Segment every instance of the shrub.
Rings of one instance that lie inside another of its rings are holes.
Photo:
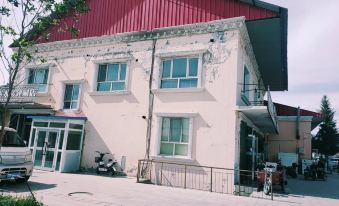
[[[37,202],[36,200],[31,197],[20,197],[6,196],[0,195],[0,206],[43,206],[43,204],[41,202]]]

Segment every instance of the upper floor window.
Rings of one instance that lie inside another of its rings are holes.
[[[177,156],[190,157],[189,153],[190,139],[189,137],[190,133],[190,118],[178,117],[162,117],[161,136],[160,146],[160,150],[159,154],[163,156]]]
[[[160,88],[197,88],[198,86],[199,77],[198,76],[199,58],[195,57],[191,58],[175,58],[162,61],[162,72]]]
[[[249,101],[250,91],[250,74],[246,66],[244,68],[243,86],[242,91],[242,95],[248,99],[245,100]]]
[[[28,80],[28,84],[34,84],[38,86],[38,91],[39,93],[43,93],[47,92],[47,86],[49,71],[49,69],[45,68],[43,69],[29,69]]]
[[[97,82],[97,91],[109,91],[107,92],[114,91],[119,91],[126,90],[126,82],[127,64],[119,63],[115,63],[113,64],[101,64],[99,65]]]
[[[63,108],[66,109],[78,109],[79,107],[80,89],[80,84],[66,84],[65,86],[64,103]]]

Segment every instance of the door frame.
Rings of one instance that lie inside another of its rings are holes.
[[[39,132],[44,131],[42,132],[46,132],[46,134],[44,142],[44,146],[40,149],[40,146],[39,148],[42,152],[42,161],[40,166],[34,166],[35,169],[42,170],[51,171],[55,171],[56,164],[58,152],[58,147],[60,139],[60,130],[56,129],[42,128],[36,128],[35,136],[34,141],[32,157],[33,155],[33,161],[35,161],[36,150],[38,149],[37,145]],[[54,151],[53,163],[51,168],[45,166],[46,155],[43,150],[48,151]],[[58,133],[57,134],[57,135],[54,148],[46,148],[46,140],[47,142],[50,134],[50,132]]]

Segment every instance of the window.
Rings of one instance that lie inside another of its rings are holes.
[[[39,93],[43,93],[47,92],[47,85],[49,70],[47,69],[30,69],[29,71],[28,80],[28,84],[33,84],[38,85],[38,91]]]
[[[66,109],[77,109],[79,105],[79,101],[80,85],[78,84],[66,84],[65,87],[64,101],[64,105],[63,108]]]
[[[69,130],[68,135],[66,149],[67,150],[80,150],[80,148],[82,132],[70,131]]]
[[[195,57],[193,58],[176,58],[162,61],[162,72],[161,83],[160,88],[197,88],[198,86],[198,72],[199,58]]]
[[[99,65],[98,75],[97,82],[97,91],[109,91],[107,92],[114,91],[119,91],[126,90],[126,82],[127,64],[121,64],[116,63],[118,64],[103,64]]]
[[[161,134],[160,152],[159,154],[163,156],[180,156],[189,157],[189,141],[190,118],[170,117],[163,117],[162,119]]]
[[[244,78],[243,82],[242,95],[247,98],[246,100],[248,101],[249,100],[250,80],[250,74],[246,66],[244,68]]]

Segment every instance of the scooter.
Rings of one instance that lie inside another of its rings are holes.
[[[98,165],[96,169],[96,173],[98,174],[105,173],[110,173],[112,176],[116,174],[117,170],[115,167],[117,165],[117,161],[112,159],[108,159],[108,161],[106,165],[104,161],[103,158],[103,157],[108,154],[111,154],[109,153],[102,153],[98,151],[95,152],[99,154],[99,157],[95,157],[95,162],[99,164]]]
[[[273,170],[270,168],[265,168],[265,177],[264,182],[263,191],[265,195],[269,195],[272,189],[272,184],[273,186],[272,180],[272,176]]]

